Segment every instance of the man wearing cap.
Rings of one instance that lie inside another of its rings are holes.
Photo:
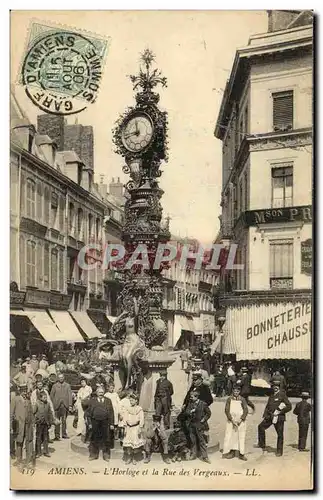
[[[269,396],[269,398],[263,414],[263,420],[258,427],[258,447],[263,449],[264,452],[266,448],[266,442],[265,431],[272,425],[274,425],[277,435],[277,447],[276,456],[282,456],[283,452],[284,434],[284,425],[286,418],[286,413],[290,411],[292,408],[291,404],[286,395],[285,391],[280,390],[279,382],[273,386],[273,394]]]
[[[47,371],[49,364],[47,360],[47,358],[45,354],[42,354],[42,358],[40,362],[39,363],[39,369],[41,369]]]
[[[209,427],[207,422],[211,416],[211,412],[208,405],[200,399],[200,395],[197,389],[195,389],[190,392],[189,400],[184,410],[183,410],[180,418],[183,423],[188,439],[191,450],[191,454],[190,459],[192,460],[196,459],[199,453],[201,460],[207,463],[210,463],[207,452],[207,434]]]
[[[30,365],[34,373],[36,373],[38,371],[39,367],[39,363],[37,359],[37,357],[34,353],[31,357]]]
[[[95,370],[95,375],[92,379],[90,383],[90,385],[92,389],[92,394],[95,395],[98,387],[101,386],[103,387],[105,393],[107,389],[106,386],[106,380],[104,376],[102,374],[102,368],[98,366],[96,366],[94,370]]]
[[[149,463],[153,452],[161,453],[164,461],[169,464],[170,460],[168,457],[168,443],[167,436],[165,430],[162,425],[160,415],[154,414],[152,423],[146,423],[143,430],[143,436],[145,440],[144,451],[144,463]]]
[[[34,373],[34,371],[31,364],[31,360],[30,357],[28,357],[24,360],[26,361],[22,364],[26,367],[26,374],[31,378],[33,377]]]
[[[170,421],[171,409],[173,390],[173,386],[171,382],[167,378],[167,370],[160,371],[160,377],[157,381],[155,394],[154,399],[154,403],[156,415],[163,416],[164,423],[165,429],[170,429]]]
[[[297,403],[293,412],[297,416],[297,420],[299,428],[298,450],[302,452],[306,450],[306,444],[308,432],[310,421],[310,414],[312,406],[308,401],[310,396],[309,392],[303,391],[301,395],[302,400],[298,403]]]
[[[21,365],[20,370],[15,376],[12,381],[19,387],[23,386],[27,386],[28,391],[32,390],[32,385],[33,385],[31,377],[27,374],[26,369],[26,365],[25,364]]]
[[[193,390],[197,391],[199,395],[199,399],[203,401],[209,406],[213,403],[213,399],[209,386],[204,383],[203,384],[203,379],[202,375],[200,371],[197,371],[193,372],[193,379],[192,384],[185,397],[183,404],[183,408],[185,408],[190,400],[190,395]]]
[[[17,460],[14,464],[20,466],[22,463],[22,452],[23,446],[25,443],[26,455],[26,466],[27,468],[31,467],[33,458],[33,429],[34,419],[32,406],[28,396],[27,385],[20,386],[20,394],[15,396],[11,402],[10,414],[11,420],[10,433],[13,434],[14,425],[16,429],[16,452]]]
[[[276,370],[272,376],[271,381],[270,381],[272,385],[278,385],[281,391],[286,391],[287,386],[285,377],[281,374],[279,370]]]
[[[95,460],[99,458],[100,447],[102,450],[104,461],[109,461],[110,457],[110,451],[109,430],[114,428],[114,416],[113,407],[110,399],[104,397],[104,390],[102,386],[98,386],[95,397],[91,398],[87,412],[87,416],[90,420],[91,438],[89,449],[90,455],[89,460]]]
[[[249,373],[248,372],[248,368],[244,366],[241,369],[241,373],[238,379],[240,382],[241,391],[241,395],[245,400],[247,404],[252,410],[253,414],[255,411],[255,406],[249,399],[250,394],[251,390],[251,377]]]

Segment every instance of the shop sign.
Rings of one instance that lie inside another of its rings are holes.
[[[312,222],[312,205],[306,206],[291,207],[277,208],[273,208],[262,210],[246,211],[244,215],[245,224],[248,226],[256,226],[259,224],[264,224],[280,222],[291,222],[295,221]]]
[[[54,309],[62,309],[66,310],[69,306],[72,298],[72,295],[58,294],[51,293],[50,296],[50,307]]]
[[[255,305],[251,307],[231,308],[227,311],[226,335],[224,347],[229,346],[234,349],[238,360],[265,359],[310,359],[311,355],[311,303],[289,303],[278,303]]]
[[[312,239],[309,239],[301,243],[301,273],[309,275],[313,274],[312,273]]]
[[[49,292],[38,290],[32,290],[31,289],[26,291],[26,295],[25,300],[26,305],[49,307],[50,305],[50,297]]]

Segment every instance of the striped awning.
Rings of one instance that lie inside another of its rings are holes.
[[[62,311],[50,310],[50,313],[57,327],[61,333],[64,338],[63,340],[67,342],[73,343],[77,342],[78,343],[83,343],[85,342],[81,334],[72,318],[68,312],[69,311]]]
[[[58,341],[64,341],[63,335],[46,311],[42,310],[14,310],[9,313],[14,316],[23,316],[29,319],[38,331],[45,341],[49,342]]]
[[[86,336],[90,339],[95,338],[100,338],[105,336],[97,329],[97,328],[88,315],[85,311],[70,311],[70,313],[73,317],[77,323],[84,332]]]

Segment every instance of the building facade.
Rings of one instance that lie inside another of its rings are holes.
[[[199,243],[195,240],[175,239],[174,237],[170,243],[178,247],[178,255],[176,259],[172,260],[169,268],[163,271],[164,284],[163,317],[168,326],[168,347],[182,348],[189,345],[193,345],[203,338],[209,342],[213,340],[215,332],[215,319],[214,292],[218,279],[218,273],[206,269],[206,265],[203,265],[201,269],[194,269],[195,259],[188,259],[187,265],[184,269],[180,262],[181,249],[184,244],[188,244],[192,245],[192,251],[196,250]]]
[[[72,337],[63,339],[64,335],[58,334],[57,340],[83,342],[86,337],[107,332],[110,323],[108,318],[116,301],[116,282],[97,264],[94,269],[86,270],[79,265],[78,256],[81,249],[91,243],[103,245],[112,240],[120,243],[123,210],[112,195],[103,191],[108,189],[102,182],[100,186],[94,183],[93,150],[91,143],[86,157],[88,164],[73,150],[58,150],[57,145],[48,134],[55,132],[57,141],[63,143],[57,134],[64,134],[64,121],[58,121],[56,116],[52,116],[54,123],[46,116],[45,123],[40,120],[42,133],[38,132],[25,116],[13,94],[11,108],[11,135],[10,180],[11,197],[10,212],[10,278],[11,334],[20,338],[23,346],[29,332],[36,338],[38,332],[47,340],[54,337],[57,329]],[[90,254],[91,260],[100,261],[100,251]],[[50,329],[53,334],[46,334]]]
[[[268,32],[251,37],[247,46],[237,51],[231,73],[225,89],[215,129],[215,137],[222,141],[223,149],[222,175],[221,226],[217,241],[227,246],[231,243],[237,244],[237,263],[242,267],[223,278],[220,301],[226,312],[223,348],[225,354],[234,354],[238,360],[285,359],[309,359],[311,354],[311,337],[312,221],[312,135],[313,37],[312,14],[307,11],[268,11]]]

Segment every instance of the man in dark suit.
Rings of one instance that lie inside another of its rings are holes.
[[[310,420],[311,404],[307,401],[310,396],[308,392],[302,392],[301,396],[302,400],[298,403],[297,403],[295,408],[293,412],[297,416],[297,420],[299,428],[298,451],[306,451],[306,444]]]
[[[255,406],[249,399],[249,398],[251,391],[251,377],[248,371],[248,367],[242,367],[238,379],[240,382],[241,391],[240,395],[244,398],[248,406],[252,409],[253,413],[255,412]]]
[[[263,415],[263,420],[258,427],[258,446],[264,450],[266,449],[265,438],[265,430],[273,424],[277,433],[277,447],[276,456],[282,456],[283,452],[284,432],[284,425],[286,418],[286,413],[290,411],[292,408],[291,404],[286,395],[285,391],[280,390],[279,382],[276,383],[278,384],[273,386],[273,394],[270,395]]]
[[[157,381],[155,394],[154,399],[155,411],[157,416],[163,416],[163,420],[165,429],[169,429],[170,427],[171,403],[172,403],[173,387],[172,383],[167,379],[167,371],[165,370],[160,372],[160,377]]]
[[[21,467],[22,465],[22,456],[23,446],[25,443],[26,455],[25,463],[27,468],[32,467],[33,455],[33,431],[34,419],[32,405],[30,401],[29,394],[27,391],[27,385],[25,385],[20,387],[20,394],[13,397],[11,401],[11,407],[10,411],[11,421],[10,431],[12,435],[15,429],[16,449],[16,454],[17,460],[14,465]]]
[[[58,373],[58,380],[52,387],[50,395],[50,398],[52,402],[55,413],[55,416],[59,423],[55,427],[55,440],[58,441],[60,440],[60,420],[62,423],[62,439],[67,439],[68,438],[66,430],[66,422],[68,411],[71,411],[73,402],[72,395],[72,391],[70,386],[65,380],[63,373]]]
[[[211,415],[211,412],[207,403],[199,399],[199,393],[196,389],[190,392],[190,398],[188,403],[182,414],[181,418],[188,432],[189,442],[191,453],[190,459],[195,460],[199,453],[201,460],[207,463],[211,463],[208,457],[207,450],[207,440],[206,433],[210,430],[207,422]]]
[[[103,457],[104,461],[109,461],[110,457],[110,445],[109,441],[110,429],[114,429],[114,413],[112,404],[110,400],[104,396],[104,388],[100,386],[96,390],[97,396],[91,398],[87,412],[87,416],[90,420],[91,437],[89,450],[90,454],[89,460],[93,460],[98,459],[100,448],[102,449]]]
[[[203,401],[209,406],[213,403],[213,399],[209,386],[203,383],[203,379],[202,374],[198,371],[197,371],[193,373],[193,377],[192,384],[189,390],[188,391],[183,404],[183,408],[185,408],[190,400],[190,395],[192,391],[197,391],[199,395],[199,399]]]

